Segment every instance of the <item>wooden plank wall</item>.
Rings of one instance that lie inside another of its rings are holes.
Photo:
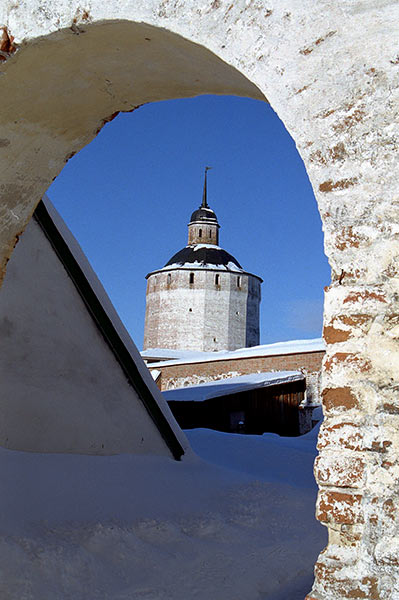
[[[169,405],[180,426],[185,429],[204,427],[228,432],[232,431],[230,419],[231,413],[244,412],[244,426],[240,429],[242,433],[261,434],[265,432],[272,432],[287,436],[294,436],[299,435],[299,405],[303,399],[306,385],[305,380],[250,390],[215,398],[201,402],[170,401]]]

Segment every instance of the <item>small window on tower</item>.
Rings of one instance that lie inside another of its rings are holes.
[[[171,281],[171,274],[168,274],[167,277],[167,285],[170,285]]]
[[[212,231],[213,230],[209,229],[209,236],[211,239],[212,235]]]
[[[220,276],[221,275],[217,274],[215,276],[215,284],[216,286],[220,286]]]
[[[199,238],[203,237],[202,236],[202,229],[199,229]]]
[[[190,273],[189,280],[189,282],[191,285],[194,284],[194,273]]]
[[[241,278],[239,275],[237,278],[237,287],[240,288],[241,288]]]

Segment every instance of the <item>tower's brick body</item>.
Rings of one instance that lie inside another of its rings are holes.
[[[259,344],[259,317],[260,283],[258,278],[247,273],[225,272],[209,269],[190,270],[185,268],[155,272],[148,277],[144,348],[163,348],[208,351],[230,350]],[[190,276],[194,277],[191,285]]]

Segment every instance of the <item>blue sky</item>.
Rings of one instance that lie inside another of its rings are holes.
[[[201,203],[204,165],[213,166],[208,175],[208,203],[215,210],[220,224],[220,245],[236,257],[245,269],[263,278],[261,312],[261,343],[321,336],[323,288],[330,280],[329,266],[323,252],[323,236],[316,201],[302,161],[289,134],[270,106],[260,101],[233,97],[202,96],[194,99],[167,101],[145,105],[132,113],[122,114],[105,126],[95,140],[70,160],[48,190],[48,194],[81,245],[138,347],[142,347],[145,308],[146,273],[165,265],[172,255],[187,244],[187,224],[192,211]]]

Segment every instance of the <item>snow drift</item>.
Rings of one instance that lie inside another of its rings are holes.
[[[316,436],[315,431],[301,438],[281,438],[276,435],[243,436],[206,430],[194,430],[187,433],[194,449],[202,458],[190,453],[180,462],[161,456],[118,455],[109,457],[26,453],[0,449],[2,487],[0,521],[2,535],[0,542],[0,597],[9,600],[192,600],[302,600],[312,583],[314,560],[326,541],[325,531],[314,519],[316,488],[312,474]]]

